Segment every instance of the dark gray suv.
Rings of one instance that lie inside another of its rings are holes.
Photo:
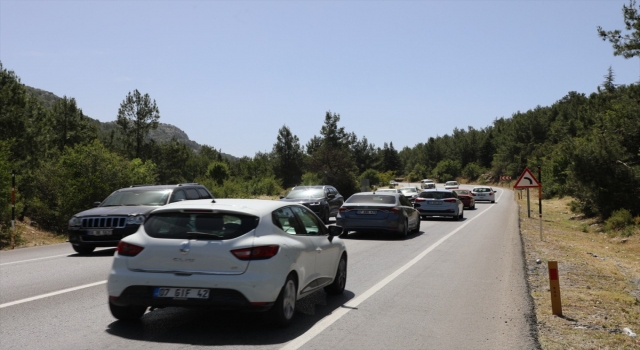
[[[325,224],[329,224],[329,217],[336,217],[339,209],[344,202],[344,197],[339,193],[335,187],[326,185],[320,185],[318,186],[296,186],[285,196],[280,198],[280,200],[290,202],[299,203],[309,208],[322,219]]]
[[[213,199],[214,197],[205,186],[195,183],[186,183],[171,185],[137,185],[115,191],[102,202],[94,202],[94,208],[76,214],[69,220],[68,227],[69,241],[76,252],[80,254],[90,254],[97,247],[115,247],[122,238],[136,232],[151,211],[166,204],[179,201],[201,199]]]

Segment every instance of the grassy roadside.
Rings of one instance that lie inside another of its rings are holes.
[[[530,190],[531,216],[527,215],[526,190],[520,200],[516,191],[520,217],[520,227],[525,249],[526,263],[531,295],[535,304],[539,339],[542,349],[640,349],[640,337],[633,338],[626,334],[623,329],[627,328],[640,335],[640,233],[636,226],[636,234],[626,238],[603,233],[597,222],[580,218],[571,213],[568,206],[570,198],[543,200],[542,240],[540,240],[540,220],[538,214],[538,190]],[[558,265],[563,317],[552,315],[547,261],[557,261]],[[541,260],[540,264],[536,263],[537,258]]]

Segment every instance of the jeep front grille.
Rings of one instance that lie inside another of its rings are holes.
[[[127,218],[126,216],[114,216],[110,217],[88,217],[82,218],[82,222],[81,227],[84,228],[121,228],[125,227]]]

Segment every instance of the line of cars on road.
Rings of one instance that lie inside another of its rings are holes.
[[[107,285],[109,309],[115,318],[125,321],[139,320],[149,309],[176,306],[253,311],[265,311],[273,325],[287,326],[294,317],[296,301],[321,289],[330,294],[341,294],[346,286],[348,254],[344,242],[336,237],[345,237],[351,231],[389,231],[405,237],[411,232],[419,232],[421,219],[428,216],[447,216],[463,219],[462,202],[456,193],[448,190],[405,188],[356,193],[345,201],[334,186],[296,186],[279,201],[248,199],[217,199],[202,185],[191,183],[159,186],[134,186],[116,191],[93,209],[74,215],[69,222],[69,241],[79,254],[88,254],[98,246],[117,246]],[[331,216],[336,216],[336,225],[327,225]]]

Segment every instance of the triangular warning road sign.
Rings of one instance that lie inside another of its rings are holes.
[[[515,189],[522,188],[533,188],[540,187],[540,183],[533,174],[528,168],[525,168],[525,169],[518,179],[514,186]]]

